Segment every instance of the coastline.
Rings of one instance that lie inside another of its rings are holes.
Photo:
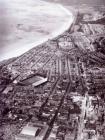
[[[5,56],[1,56],[0,58],[0,62],[1,61],[12,58],[13,57],[17,57],[23,54],[31,49],[40,45],[48,41],[49,40],[53,39],[59,36],[60,35],[61,35],[66,31],[69,29],[73,22],[74,18],[72,12],[71,12],[62,5],[61,4],[57,4],[58,7],[65,12],[69,19],[68,22],[64,23],[66,22],[63,23],[62,27],[55,31],[51,33],[47,36],[43,38],[42,38],[39,40],[35,42],[31,43],[27,45],[22,46],[22,48],[20,47],[17,48],[19,49],[16,49],[10,52],[5,54]],[[19,55],[16,55],[17,54]]]

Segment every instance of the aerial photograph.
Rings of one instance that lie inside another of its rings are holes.
[[[105,47],[105,0],[0,0],[0,140],[105,140]]]

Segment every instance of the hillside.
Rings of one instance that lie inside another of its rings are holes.
[[[94,5],[104,5],[105,4],[105,0],[46,0],[44,1],[57,2],[62,3],[66,5],[72,5],[77,4],[75,5],[88,4],[89,6]]]

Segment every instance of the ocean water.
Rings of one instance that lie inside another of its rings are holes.
[[[24,53],[33,47],[37,44],[44,41],[49,38],[51,38],[55,34],[59,34],[60,32],[60,30],[64,30],[70,19],[72,17],[64,9],[59,6],[61,5],[46,2],[39,0],[28,0],[30,1],[22,0],[0,0],[0,61],[6,59],[18,56]]]

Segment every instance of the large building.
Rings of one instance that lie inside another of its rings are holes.
[[[33,76],[21,81],[20,83],[23,85],[27,85],[25,86],[30,85],[31,85],[35,87],[44,83],[47,82],[48,78],[47,77],[39,76],[41,75],[37,75]]]
[[[35,124],[33,125],[29,124],[24,127],[23,128],[20,133],[20,135],[19,133],[16,137],[15,135],[15,140],[43,140],[45,136],[48,129],[48,126],[47,125],[39,124]]]

